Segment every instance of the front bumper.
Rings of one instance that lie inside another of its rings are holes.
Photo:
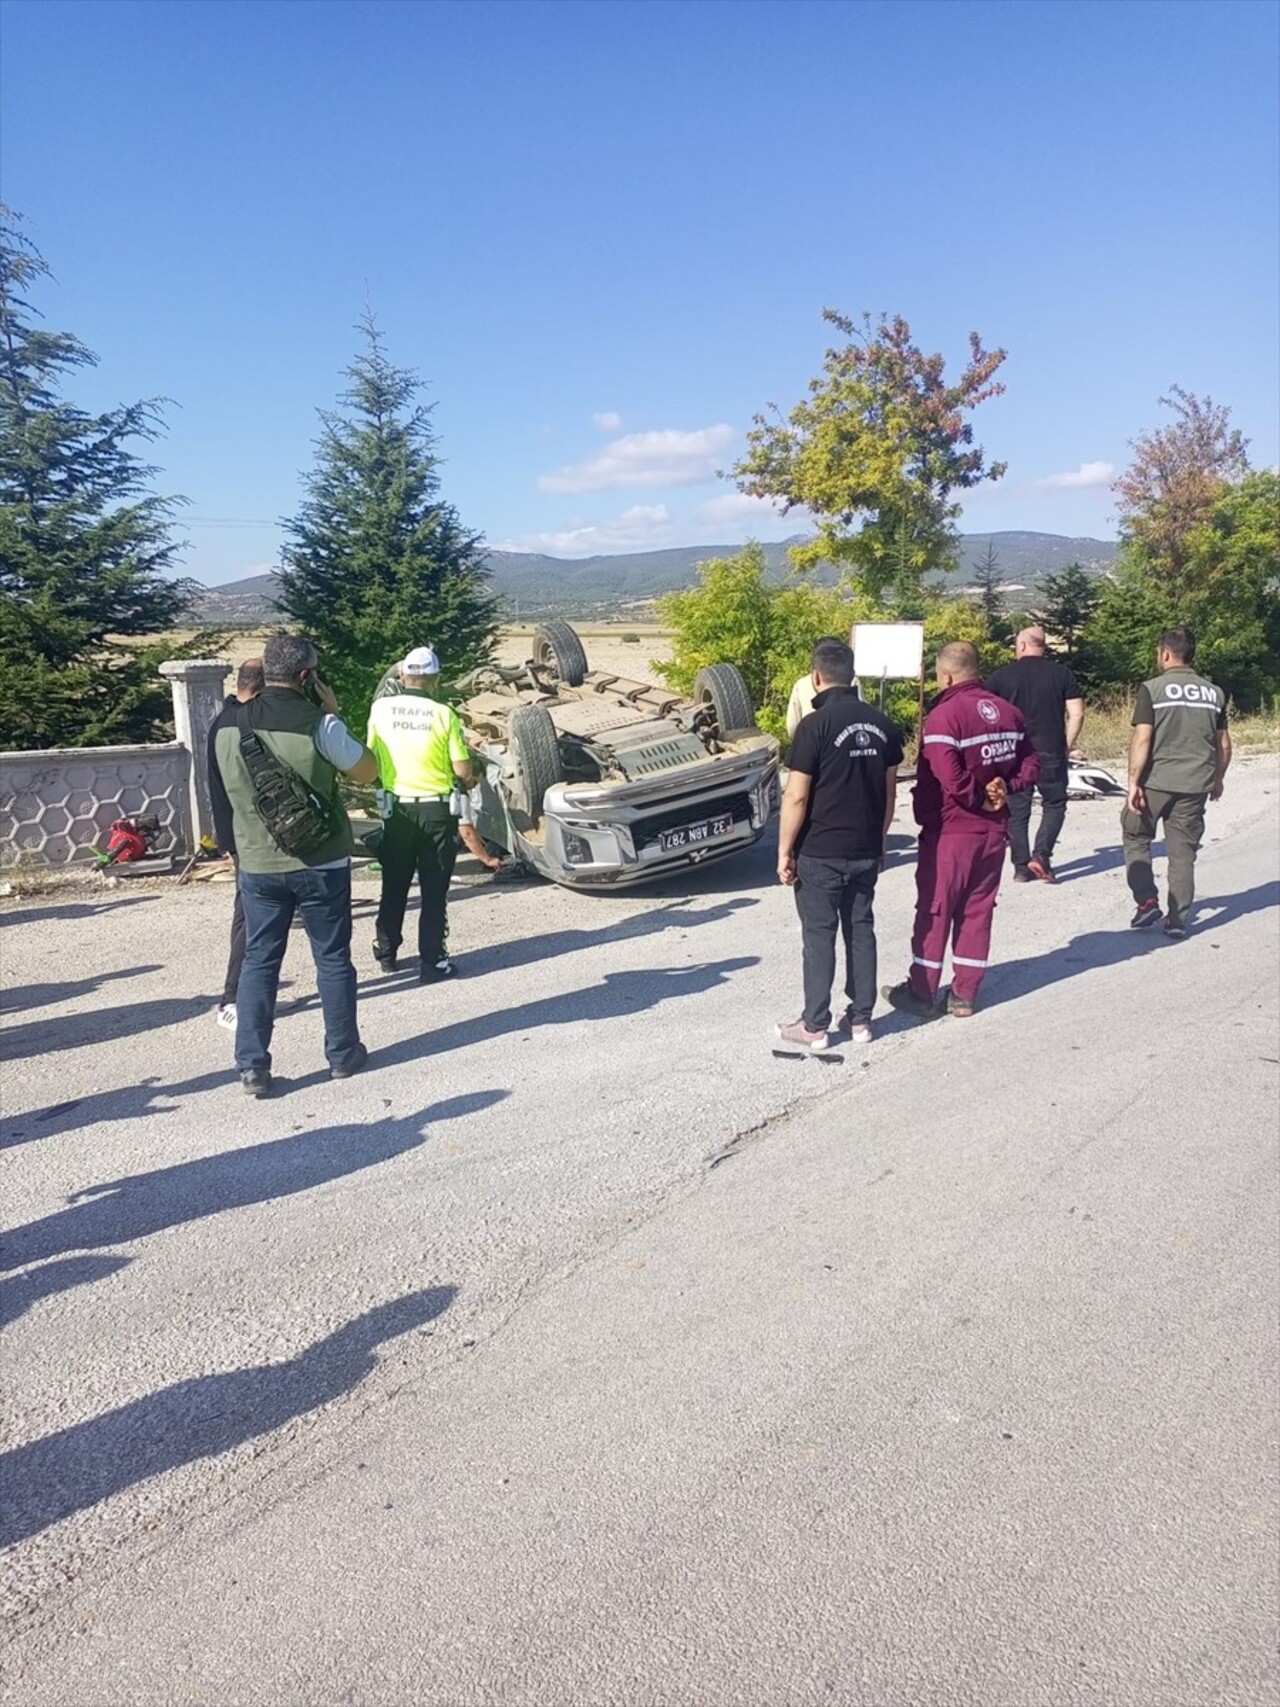
[[[569,784],[550,790],[544,804],[542,834],[535,843],[520,836],[522,855],[556,883],[580,889],[613,889],[654,881],[668,874],[718,860],[757,842],[779,805],[777,751],[765,746],[745,754],[724,754],[689,768],[684,776],[670,772],[659,781],[624,784]],[[663,834],[702,831],[728,819],[731,824],[721,833],[674,848],[662,846]]]

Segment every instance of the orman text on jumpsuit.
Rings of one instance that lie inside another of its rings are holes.
[[[988,967],[993,916],[1008,839],[1008,809],[986,810],[987,784],[1001,777],[1012,794],[1033,786],[1041,766],[1019,710],[974,680],[955,684],[940,695],[925,719],[914,796],[915,819],[920,828],[917,870],[917,900],[909,984],[916,996],[936,1000],[949,943],[952,951],[952,993],[958,1000],[973,1001]]]

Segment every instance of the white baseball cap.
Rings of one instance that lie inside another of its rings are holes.
[[[419,676],[432,676],[440,674],[440,662],[435,650],[427,645],[410,650],[403,660],[401,666],[401,673]]]

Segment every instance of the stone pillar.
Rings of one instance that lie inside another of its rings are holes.
[[[207,735],[210,727],[223,705],[225,680],[232,667],[228,662],[217,660],[176,660],[162,663],[159,670],[172,684],[176,740],[190,752],[190,791],[193,846],[188,852],[193,852],[201,837],[214,834],[207,761]]]

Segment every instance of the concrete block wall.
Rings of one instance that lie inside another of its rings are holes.
[[[26,863],[57,867],[93,864],[93,847],[104,846],[111,823],[121,817],[154,812],[162,826],[155,853],[185,856],[192,848],[192,755],[186,746],[176,743],[0,754],[0,869]]]

